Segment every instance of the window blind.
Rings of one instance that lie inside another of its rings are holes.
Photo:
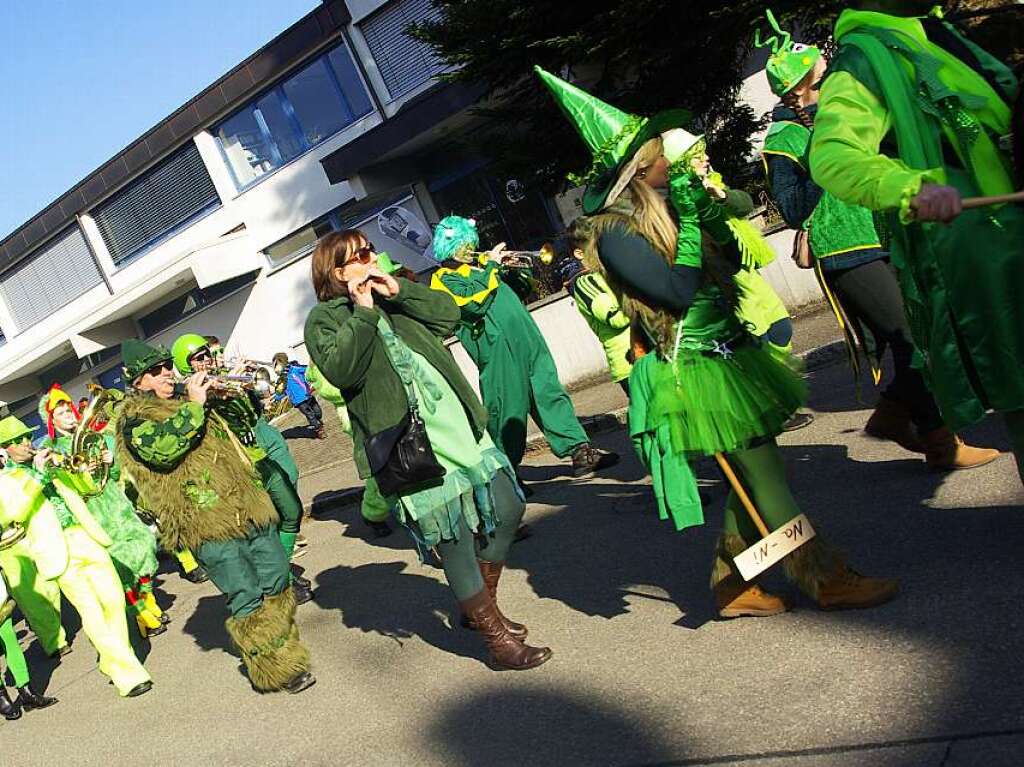
[[[360,28],[392,98],[397,98],[409,92],[443,70],[445,66],[428,45],[407,35],[405,30],[411,23],[440,20],[441,12],[428,0],[394,0],[362,22]]]

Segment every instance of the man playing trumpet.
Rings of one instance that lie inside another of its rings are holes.
[[[302,515],[302,503],[297,491],[298,473],[297,466],[282,435],[261,416],[262,408],[255,386],[240,382],[226,379],[244,378],[240,375],[218,376],[217,361],[205,337],[188,333],[175,340],[171,350],[176,370],[184,377],[199,372],[214,376],[208,407],[223,418],[248,455],[274,505],[280,519],[278,534],[290,562],[295,547]],[[302,604],[313,599],[310,581],[295,576],[293,586],[297,602]]]
[[[572,456],[574,476],[581,477],[617,463],[619,455],[594,448],[574,412],[571,400],[559,381],[556,367],[540,330],[513,290],[504,281],[503,244],[496,247],[482,263],[478,256],[479,238],[474,220],[448,215],[435,228],[433,252],[437,261],[448,262],[434,273],[430,287],[452,296],[463,315],[455,333],[479,370],[482,402],[488,411],[488,431],[514,467],[518,467],[525,453],[527,416],[531,415],[544,433],[554,453],[559,457]]]
[[[170,551],[187,547],[194,552],[216,586],[226,594],[231,615],[225,627],[239,650],[253,687],[259,691],[284,690],[296,694],[316,683],[309,669],[309,654],[299,637],[294,621],[296,601],[289,583],[289,561],[277,532],[279,518],[246,451],[222,416],[207,404],[212,383],[205,372],[197,372],[185,381],[184,397],[177,398],[171,352],[130,338],[121,346],[126,380],[132,382],[132,392],[126,398],[117,421],[117,458],[159,523],[161,541]]]

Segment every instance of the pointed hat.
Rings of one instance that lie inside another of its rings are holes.
[[[604,207],[619,177],[622,168],[636,153],[643,144],[667,130],[689,123],[691,116],[688,111],[681,109],[667,110],[649,118],[628,114],[535,65],[534,70],[549,90],[559,106],[573,124],[593,155],[591,167],[584,176],[570,176],[570,181],[586,185],[582,208],[587,215],[595,213]]]
[[[765,13],[772,30],[776,33],[762,41],[759,30],[755,31],[754,43],[758,48],[771,47],[771,52],[765,69],[771,90],[777,95],[781,97],[797,86],[810,71],[821,56],[821,52],[817,47],[793,42],[789,33],[782,30],[770,9],[766,9]]]

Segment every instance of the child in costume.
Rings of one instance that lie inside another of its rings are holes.
[[[501,447],[514,467],[518,467],[525,453],[527,418],[530,414],[544,433],[555,455],[561,458],[572,456],[574,476],[585,476],[618,463],[617,454],[595,448],[575,415],[571,399],[559,381],[557,369],[541,332],[515,292],[505,282],[506,270],[497,258],[478,258],[479,239],[474,221],[457,216],[447,216],[435,228],[433,256],[444,265],[432,275],[431,288],[449,295],[460,309],[462,319],[454,332],[479,370],[481,396],[488,413],[488,430],[495,443]]]
[[[288,360],[286,355],[279,353],[274,355],[275,369],[278,369],[283,380],[284,393],[293,406],[301,412],[307,420],[309,427],[315,434],[318,439],[325,439],[322,410],[318,402],[305,378],[306,366],[300,364],[294,360]]]
[[[120,468],[114,461],[114,437],[104,434],[105,449],[100,459],[108,465],[108,480],[102,488],[97,488],[89,474],[71,470],[58,470],[62,479],[83,497],[90,512],[112,541],[107,550],[120,579],[127,603],[132,608],[142,638],[163,633],[169,620],[157,604],[153,590],[153,579],[158,569],[156,537],[136,514],[135,508],[120,484]],[[47,435],[40,446],[70,461],[72,457],[72,437],[82,418],[69,395],[55,383],[39,403],[40,414],[47,426]]]
[[[1012,71],[940,18],[927,15],[934,2],[896,0],[887,3],[861,2],[841,12],[833,34],[839,47],[820,89],[820,99],[810,146],[810,170],[813,181],[840,200],[884,213],[907,316],[927,386],[933,394],[946,425],[955,431],[981,420],[990,409],[1004,415],[1019,467],[1024,475],[1024,309],[1019,298],[1024,292],[1024,210],[1017,204],[962,210],[963,197],[1007,194],[1014,190],[1011,156],[1000,144],[1011,128],[1011,106],[1020,86]]]
[[[648,119],[626,114],[537,67],[538,74],[595,154],[582,203],[597,232],[595,262],[620,297],[624,310],[643,327],[651,342],[650,362],[634,367],[631,385],[642,375],[648,392],[643,430],[656,433],[667,425],[668,454],[686,458],[726,453],[771,530],[800,514],[786,482],[783,463],[775,438],[803,400],[804,384],[780,356],[753,337],[737,315],[737,292],[733,276],[742,266],[741,249],[736,241],[720,245],[701,231],[700,209],[709,205],[703,185],[694,185],[684,155],[673,153],[672,166],[663,153],[664,144],[679,147],[678,134],[671,134],[688,116],[675,110]],[[864,577],[851,570],[819,535],[784,559],[785,572],[824,610],[881,604],[895,595],[896,581]],[[731,559],[761,539],[734,493],[730,493],[712,574],[712,587],[722,617],[773,615],[787,609],[781,599],[741,580]],[[667,187],[679,220],[676,226],[658,189]]]
[[[290,562],[293,555],[301,523],[303,509],[298,490],[298,468],[281,433],[261,416],[262,408],[256,391],[221,391],[209,398],[207,407],[221,417],[244,448],[249,459],[258,472],[263,486],[271,498],[280,520],[278,534]],[[176,339],[171,350],[177,372],[182,376],[189,376],[197,372],[212,374],[221,372],[205,337],[195,334],[186,334]],[[300,576],[292,575],[293,587],[298,605],[312,600],[314,596],[310,581]]]
[[[79,613],[83,629],[99,655],[99,671],[108,676],[121,696],[136,697],[152,689],[152,680],[136,656],[129,640],[123,594],[116,570],[106,550],[112,542],[90,512],[84,501],[53,472],[52,455],[45,449],[34,454],[30,441],[31,430],[14,416],[0,420],[0,446],[6,449],[9,461],[0,473],[0,526],[7,527],[17,524],[25,529],[26,556],[31,557],[35,570],[43,579],[54,581],[64,596]],[[17,599],[24,593],[24,583],[14,580],[25,575],[24,570],[14,576],[5,567],[5,572]]]
[[[788,225],[806,231],[817,278],[844,332],[855,373],[859,373],[858,345],[867,352],[876,384],[881,378],[880,358],[888,346],[895,366],[893,380],[884,390],[864,430],[871,436],[896,442],[908,450],[924,454],[927,465],[939,469],[964,469],[983,465],[998,457],[999,451],[968,446],[945,425],[936,402],[920,371],[912,365],[915,350],[896,273],[876,230],[873,214],[867,209],[841,201],[815,184],[808,172],[808,156],[819,95],[818,84],[825,72],[825,59],[816,47],[793,43],[768,10],[767,15],[775,34],[763,42],[757,34],[755,44],[772,47],[765,71],[772,91],[783,101],[774,108],[762,155],[775,201]]]
[[[47,707],[58,702],[56,698],[43,696],[33,691],[28,666],[18,640],[11,615],[16,603],[9,598],[6,582],[0,572],[0,638],[7,669],[10,673],[18,694],[13,702],[8,695],[2,673],[0,671],[0,715],[9,720],[15,720],[21,717],[22,712]]]
[[[630,320],[622,311],[617,298],[600,273],[591,271],[583,264],[584,250],[590,238],[586,218],[578,218],[570,226],[562,242],[565,250],[560,265],[564,287],[572,298],[577,309],[597,337],[605,353],[611,379],[622,387],[625,394],[629,397],[629,377],[632,367],[630,359]]]
[[[309,656],[294,621],[296,602],[290,583],[290,565],[278,532],[279,518],[251,460],[226,421],[205,403],[211,383],[204,372],[195,373],[186,383],[186,400],[176,399],[171,352],[130,338],[121,345],[126,378],[134,389],[121,406],[116,425],[118,461],[159,523],[161,541],[170,551],[186,547],[193,551],[219,589],[226,594],[231,615],[225,627],[239,650],[253,687],[259,691],[285,690],[296,694],[316,683],[309,669]]]
[[[448,295],[376,269],[376,252],[360,231],[348,230],[325,235],[314,250],[312,272],[318,303],[306,319],[304,337],[311,359],[345,399],[352,419],[355,461],[361,477],[371,477],[367,443],[375,444],[412,416],[409,408],[416,407],[436,462],[445,472],[433,482],[399,484],[391,498],[397,519],[409,530],[421,551],[437,548],[447,580],[470,626],[481,633],[495,665],[517,671],[537,667],[551,658],[551,649],[526,646],[527,627],[507,619],[496,605],[496,593],[506,559],[525,507],[509,458],[496,448],[486,429],[487,414],[443,342],[459,323],[460,311]]]
[[[361,502],[361,516],[376,538],[388,537],[393,531],[386,521],[392,512],[392,506],[381,494],[374,478],[370,476],[365,479],[364,491]],[[335,407],[344,432],[351,437],[353,433],[351,423],[343,397],[338,389],[326,379],[315,364],[311,363],[306,370],[306,379],[314,392]]]

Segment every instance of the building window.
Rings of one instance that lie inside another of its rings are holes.
[[[427,44],[408,35],[406,31],[412,23],[440,20],[441,14],[430,0],[393,0],[361,23],[360,28],[392,99],[396,99],[420,86],[445,69],[445,65]]]
[[[214,129],[239,188],[244,188],[260,177],[320,143],[371,111],[369,97],[347,48],[342,44],[321,56],[228,118]]]
[[[340,228],[336,214],[332,212],[321,217],[263,250],[273,267],[280,266],[312,253],[319,238]]]
[[[94,209],[92,214],[116,265],[122,264],[200,215],[217,207],[221,202],[195,143],[191,142]]]
[[[27,330],[100,283],[102,278],[80,229],[75,225],[52,243],[0,277],[0,291],[19,333]]]
[[[255,282],[256,272],[251,272],[205,288],[194,288],[161,306],[152,312],[137,319],[145,337],[149,338],[218,301]]]

